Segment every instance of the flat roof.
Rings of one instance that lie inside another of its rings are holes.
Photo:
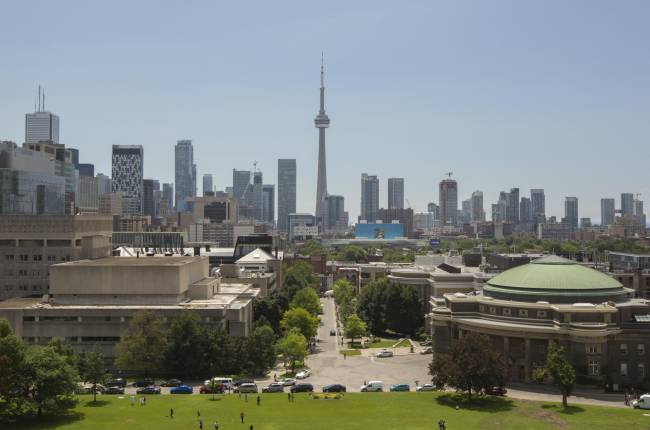
[[[108,257],[91,260],[80,260],[62,263],[54,265],[54,267],[60,266],[93,267],[99,267],[114,266],[118,267],[135,266],[143,267],[150,266],[181,266],[195,262],[203,257],[185,256],[173,256],[158,258],[143,256],[140,257]]]

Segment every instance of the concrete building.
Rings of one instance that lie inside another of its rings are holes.
[[[113,193],[122,193],[123,197],[129,199],[131,203],[126,210],[133,214],[142,214],[143,188],[143,147],[139,145],[112,145],[112,179],[111,184]]]
[[[601,225],[606,226],[613,225],[615,217],[615,198],[601,198]]]
[[[404,209],[404,178],[388,178],[388,209]]]
[[[186,204],[186,198],[196,196],[196,166],[194,163],[192,140],[178,140],[175,149],[175,207],[178,212],[183,212],[187,211]]]
[[[634,215],[634,193],[621,193],[621,215]]]
[[[377,221],[380,221],[386,224],[397,222],[403,226],[403,233],[406,238],[414,238],[413,217],[414,217],[412,208],[404,209],[385,209],[379,209]]]
[[[79,176],[78,187],[78,212],[82,214],[98,214],[99,210],[98,181],[94,176]]]
[[[249,187],[251,182],[251,171],[246,171],[233,169],[233,193],[235,198],[239,199],[240,203],[242,203],[248,200]]]
[[[110,215],[108,216],[123,215],[123,197],[122,193],[110,193],[98,196],[98,204],[99,206],[98,211],[99,215]]]
[[[194,223],[200,223],[204,220],[214,223],[228,222],[235,225],[238,222],[239,202],[236,198],[231,197],[224,193],[220,192],[213,195],[207,195],[200,197],[193,197],[186,199],[187,206],[192,208],[193,220]]]
[[[640,223],[644,226],[646,226],[646,216],[644,213],[643,205],[643,201],[636,199],[634,201],[634,215]]]
[[[376,175],[369,175],[366,173],[362,173],[361,180],[361,207],[359,220],[365,220],[371,223],[376,221],[378,219],[379,201],[379,181]]]
[[[483,193],[477,190],[472,193],[471,198],[471,222],[480,222],[485,221],[485,212],[483,206]]]
[[[153,219],[156,213],[154,202],[154,179],[143,179],[143,215],[151,217]]]
[[[439,185],[439,196],[440,226],[457,226],[458,204],[458,186],[456,181],[450,178],[442,180]]]
[[[436,221],[440,219],[440,215],[439,206],[435,203],[431,202],[427,204],[427,212],[432,213],[433,215],[434,220],[436,220]]]
[[[433,229],[434,225],[434,218],[433,213],[429,212],[422,212],[418,213],[413,213],[413,227],[414,231],[425,231]]]
[[[96,176],[98,187],[98,196],[105,194],[111,193],[112,191],[111,178],[101,173],[98,173]]]
[[[278,190],[277,217],[277,226],[279,231],[284,232],[288,232],[288,214],[296,212],[296,173],[297,171],[295,159],[278,159],[278,178],[277,182]]]
[[[288,215],[288,229],[289,227],[288,238],[289,241],[298,240],[307,240],[318,236],[319,232],[315,216],[307,213],[293,213]]]
[[[557,256],[547,256],[506,271],[487,281],[480,295],[444,294],[444,304],[436,301],[431,316],[434,353],[447,353],[452,342],[467,332],[476,332],[489,336],[494,348],[502,353],[511,380],[529,382],[532,378],[533,369],[545,363],[549,342],[556,342],[563,346],[579,377],[590,378],[617,390],[635,385],[646,376],[645,369],[650,363],[647,355],[650,321],[647,317],[650,307],[646,301],[632,298],[632,291],[605,274]]]
[[[213,182],[213,178],[212,174],[205,174],[203,175],[202,184],[202,195],[206,195],[207,192],[213,192],[214,190]]]
[[[566,197],[564,205],[564,222],[568,224],[574,228],[574,229],[578,228],[579,215],[578,208],[578,197]]]
[[[8,319],[16,335],[23,338],[28,344],[44,344],[56,337],[68,340],[76,351],[89,350],[99,344],[110,368],[115,358],[115,348],[133,316],[137,313],[146,310],[152,311],[169,323],[182,311],[190,310],[198,313],[202,324],[219,326],[232,336],[246,336],[250,333],[252,324],[252,302],[260,290],[244,284],[225,284],[218,278],[209,277],[208,257],[146,257],[140,258],[108,257],[96,260],[87,260],[58,264],[51,267],[51,281],[49,298],[15,299],[0,303],[0,316]],[[128,369],[119,369],[127,373],[133,373]]]
[[[533,222],[537,223],[546,222],[545,207],[545,194],[543,189],[531,189],[530,191],[532,210]]]
[[[87,163],[79,163],[77,167],[80,176],[87,176],[94,177],[95,175],[94,170],[95,172],[94,165],[95,164]]]
[[[520,222],[525,223],[529,223],[533,222],[534,218],[533,219],[532,204],[531,199],[527,197],[521,197],[520,204]]]
[[[275,184],[262,184],[262,221],[270,225],[275,225]]]
[[[507,213],[506,220],[515,224],[520,223],[520,209],[519,188],[511,188],[508,194]]]
[[[80,216],[62,215],[23,215],[7,215],[0,217],[0,259],[2,263],[0,271],[0,300],[15,297],[47,294],[49,286],[49,267],[56,263],[75,260],[100,258],[110,255],[112,225],[110,217],[87,215]]]
[[[557,240],[561,241],[570,240],[574,237],[575,228],[571,225],[567,223],[558,223],[546,222],[537,224],[537,238],[540,240]]]
[[[345,210],[344,197],[340,195],[334,195],[326,194],[321,205],[321,214],[319,214],[320,222],[323,233],[330,234],[342,233],[348,230],[348,214]]]
[[[56,144],[59,143],[59,117],[52,113],[44,110],[40,110],[33,113],[27,113],[25,116],[25,143],[31,144],[32,143],[36,144],[42,141],[49,141]]]

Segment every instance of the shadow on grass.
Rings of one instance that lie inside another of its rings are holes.
[[[568,415],[573,415],[579,413],[585,412],[585,409],[579,406],[570,405],[565,408],[561,405],[549,404],[545,404],[541,406],[543,409],[552,410],[555,412]]]
[[[513,401],[507,398],[490,396],[473,397],[470,401],[466,395],[447,393],[436,397],[437,403],[443,406],[447,406],[453,408],[457,406],[461,409],[485,412],[503,412],[513,410]]]
[[[92,400],[91,400],[82,405],[85,407],[102,407],[107,405],[112,403],[106,400],[98,400],[95,402]]]
[[[219,401],[223,399],[221,397],[217,397],[213,398],[211,397],[207,399],[210,401]]]
[[[63,415],[49,416],[38,418],[37,417],[22,420],[17,422],[2,424],[13,430],[53,429],[72,424],[85,418],[85,414],[77,412],[71,412]]]

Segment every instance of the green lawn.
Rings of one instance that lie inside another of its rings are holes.
[[[347,356],[357,356],[361,355],[361,351],[357,349],[349,349],[347,350],[340,350],[339,353],[340,353]]]
[[[365,344],[365,348],[389,348],[393,346],[397,341],[396,339],[380,339],[380,340],[372,343],[366,342]],[[354,344],[350,344],[350,342],[346,342],[349,348],[358,349],[362,349],[360,342],[355,342]]]
[[[469,405],[462,403],[456,411],[457,398],[449,394],[413,393],[378,393],[348,394],[337,400],[313,400],[306,394],[297,394],[294,403],[289,403],[286,394],[263,394],[260,407],[256,405],[255,396],[249,395],[248,402],[235,394],[213,402],[210,395],[147,396],[147,406],[131,406],[128,397],[120,399],[114,396],[104,396],[97,407],[90,404],[91,396],[81,396],[79,405],[70,416],[33,423],[1,427],[15,429],[91,429],[96,430],[121,429],[187,429],[198,428],[197,410],[200,410],[205,430],[212,430],[214,421],[218,420],[221,429],[233,429],[248,430],[251,423],[255,430],[377,429],[435,429],[438,419],[445,418],[448,429],[520,429],[524,430],[549,429],[632,430],[650,428],[650,418],[638,410],[589,406],[570,406],[566,412],[557,404],[517,401],[501,398],[487,398]],[[239,423],[239,412],[245,412],[245,427]],[[169,417],[169,408],[174,407],[174,420]]]

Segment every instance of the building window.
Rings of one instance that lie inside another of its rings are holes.
[[[627,355],[628,350],[627,348],[627,344],[620,344],[619,350],[621,355]]]
[[[9,254],[5,255],[5,260],[9,261],[13,261],[14,259],[14,255],[12,254]]]
[[[620,365],[620,376],[627,376],[627,363],[625,362],[621,362]]]
[[[520,309],[519,312],[519,316],[522,317],[528,317],[528,310],[524,309]]]
[[[42,255],[33,255],[33,261],[42,261]]]
[[[48,255],[47,260],[48,262],[52,262],[56,261],[56,256],[54,255]]]
[[[586,350],[587,354],[600,354],[601,352],[601,345],[595,344],[590,344],[586,345]]]
[[[604,322],[609,324],[610,322],[611,324],[611,314],[608,313],[604,315]]]
[[[637,378],[641,379],[645,377],[645,364],[643,363],[637,363]]]
[[[509,308],[503,308],[503,315],[506,316],[510,316],[511,314],[511,309]]]
[[[496,307],[489,307],[489,313],[492,314],[496,314]]]
[[[570,323],[571,321],[571,314],[567,313],[568,314],[564,314],[564,322],[566,323]]]
[[[537,313],[537,317],[540,318],[546,318],[547,316],[547,312],[544,310],[538,310]]]
[[[20,261],[21,261],[25,262],[29,260],[27,254],[21,254],[20,257]]]
[[[645,355],[645,344],[637,344],[637,352],[639,356]]]
[[[483,305],[479,305],[479,312],[485,312],[485,306]]]
[[[598,376],[600,373],[600,366],[599,361],[594,359],[590,359],[589,361],[588,359],[588,371],[590,376]]]

